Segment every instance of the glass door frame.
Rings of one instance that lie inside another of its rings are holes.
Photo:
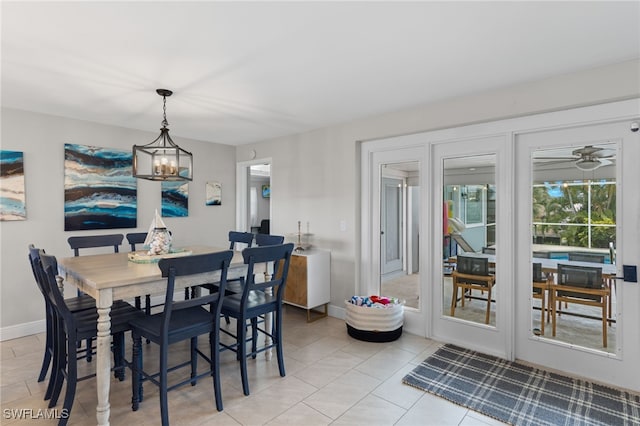
[[[513,252],[513,233],[509,231],[513,225],[511,210],[513,171],[511,160],[511,153],[508,134],[477,136],[431,143],[431,180],[433,189],[430,195],[433,221],[432,258],[434,263],[430,281],[438,284],[433,286],[433,297],[431,301],[431,311],[432,337],[437,340],[455,344],[511,360],[513,350],[512,341],[514,316],[513,303],[514,298],[512,274]],[[445,160],[484,155],[495,155],[496,219],[496,288],[498,300],[492,307],[496,314],[495,326],[463,320],[445,314],[443,305],[444,277],[442,262],[443,256],[443,231],[444,167]]]
[[[628,202],[639,198],[633,184],[625,184],[625,180],[633,180],[624,173],[625,162],[634,157],[623,150],[625,134],[632,139],[626,121],[590,124],[573,127],[563,127],[521,133],[514,135],[516,150],[516,162],[522,178],[518,181],[516,198],[517,214],[517,225],[521,232],[521,237],[518,241],[517,252],[522,254],[517,259],[517,269],[529,273],[531,269],[532,213],[531,189],[533,168],[531,159],[534,151],[566,147],[578,148],[589,144],[610,143],[616,145],[616,234],[617,256],[620,261],[616,262],[617,276],[621,276],[622,257],[626,257],[625,250],[629,243],[622,230],[625,226],[625,220],[629,220],[629,213],[623,209],[623,201]],[[536,336],[531,333],[531,318],[518,317],[516,341],[517,355],[523,359],[542,364],[554,359],[557,366],[559,360],[572,360],[573,366],[567,365],[566,369],[581,365],[598,365],[599,359],[622,359],[625,345],[631,343],[624,340],[627,327],[635,328],[633,324],[628,324],[629,318],[624,311],[627,287],[622,281],[617,281],[616,286],[616,347],[614,352],[588,348],[559,340],[548,339],[543,336]],[[518,309],[527,309],[524,295],[517,297]],[[519,273],[515,279],[519,282],[525,281],[525,273]],[[627,309],[635,309],[640,301],[636,300],[636,307],[632,305]],[[629,143],[626,149],[632,149],[633,144]],[[632,164],[627,170],[638,165]],[[598,330],[597,323],[594,330]]]
[[[423,140],[398,146],[394,141],[387,139],[365,142],[361,146],[361,205],[360,258],[356,288],[356,294],[361,295],[377,294],[380,290],[381,279],[380,196],[382,177],[381,164],[418,162],[420,195],[419,200],[419,231],[418,252],[422,254],[418,260],[420,273],[419,284],[419,305],[417,309],[405,308],[403,330],[419,336],[427,336],[428,324],[426,312],[430,298],[430,289],[426,287],[426,274],[422,271],[428,271],[428,245],[424,243],[430,239],[430,213],[427,207],[427,173],[426,168],[428,151]]]

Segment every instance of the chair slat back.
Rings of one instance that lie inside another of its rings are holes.
[[[230,231],[228,237],[230,244],[229,250],[236,250],[236,243],[243,243],[247,245],[247,247],[251,247],[253,242],[254,234],[252,233],[246,232]]]
[[[473,257],[458,255],[457,258],[457,271],[461,273],[475,275],[480,275],[484,276],[489,275],[489,267],[487,258]]]
[[[533,263],[533,281],[536,282],[546,282],[546,281],[543,276],[542,271],[542,264],[540,263]]]
[[[49,309],[50,305],[48,295],[48,286],[47,282],[41,262],[40,255],[41,252],[44,253],[44,251],[35,247],[32,243],[29,246],[29,260],[31,265],[34,278],[39,289],[45,300],[45,303]]]
[[[126,238],[130,246],[131,251],[135,251],[136,249],[136,244],[143,244],[146,239],[147,235],[147,232],[137,232],[135,233],[128,233],[126,234]]]
[[[557,276],[558,284],[573,287],[579,287],[587,289],[603,289],[602,268],[596,267],[578,266],[558,264],[557,269]],[[559,295],[594,300],[599,300],[603,297],[600,295],[566,291],[558,291]]]
[[[568,255],[569,256],[568,261],[576,261],[596,263],[600,263],[605,264],[605,255],[601,254],[591,253],[569,252]]]
[[[220,316],[221,304],[221,300],[225,292],[225,288],[227,280],[227,274],[230,263],[233,256],[233,251],[229,250],[221,252],[188,256],[176,258],[161,259],[158,265],[162,273],[162,276],[167,278],[167,284],[162,323],[162,327],[163,333],[168,333],[171,315],[175,311],[208,304],[212,307],[212,315]],[[187,300],[174,301],[174,294],[176,278],[186,276],[218,271],[220,271],[219,292],[191,298]]]
[[[557,268],[558,274],[558,284],[576,287],[595,288],[602,288],[603,284],[602,277],[602,268],[598,267],[577,266],[561,264],[558,264]]]
[[[68,242],[70,246],[74,251],[74,256],[79,256],[79,250],[86,248],[113,247],[115,253],[119,253],[119,247],[122,243],[124,236],[121,234],[107,234],[105,235],[79,236],[68,237]]]
[[[260,225],[258,232],[258,234],[270,234],[270,220],[268,219],[262,219]]]
[[[533,262],[532,266],[533,278],[533,283],[539,283],[537,284],[547,285],[547,278],[543,275],[542,270],[542,264]],[[533,286],[533,294],[541,294],[543,290],[540,286]]]
[[[262,246],[279,245],[283,244],[284,240],[284,236],[275,235],[267,234],[256,234],[255,237],[256,245],[260,247]]]
[[[56,277],[58,274],[58,266],[56,257],[51,255],[46,254],[41,249],[40,254],[40,261],[43,276],[46,281],[46,286],[47,296],[51,304],[54,308],[57,314],[61,316],[67,323],[71,324],[73,320],[73,316],[65,302],[64,297],[59,288]]]
[[[250,294],[254,291],[264,291],[269,288],[276,289],[275,295],[280,303],[283,295],[294,245],[291,243],[286,244],[272,245],[244,249],[243,253],[244,263],[248,265],[247,270],[247,276],[245,283],[241,304],[243,310]],[[273,263],[273,273],[268,281],[260,282],[256,282],[255,278],[256,276],[255,266],[264,263]]]

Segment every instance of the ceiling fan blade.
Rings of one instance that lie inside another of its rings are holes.
[[[534,157],[534,160],[560,160],[573,161],[578,160],[582,157]]]
[[[598,152],[591,155],[594,157],[596,157],[600,159],[604,159],[615,158],[615,153],[608,154],[605,152]]]
[[[593,156],[598,152],[603,150],[605,148],[595,147],[591,145],[588,145],[581,148],[576,149],[572,151],[572,155],[581,156],[585,156],[589,155]]]
[[[570,164],[575,163],[575,159],[565,160],[567,159],[559,159],[561,160],[556,160],[546,161],[536,162],[535,164],[537,167],[550,166],[561,164]]]

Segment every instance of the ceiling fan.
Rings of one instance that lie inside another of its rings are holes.
[[[612,149],[592,146],[594,145],[587,145],[583,147],[576,149],[571,152],[571,156],[541,157],[535,157],[536,159],[543,160],[560,160],[557,162],[573,162],[577,168],[583,171],[591,171],[603,166],[611,164],[615,157],[615,153]]]

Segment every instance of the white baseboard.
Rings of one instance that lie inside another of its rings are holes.
[[[0,341],[4,341],[23,337],[44,332],[45,330],[45,319],[36,321],[0,328]],[[329,304],[328,307],[328,315],[332,317],[344,320],[346,309]],[[152,305],[161,304],[165,301],[163,296],[152,296],[151,300]]]
[[[46,327],[45,320],[44,319],[40,320],[11,326],[3,327],[0,330],[0,341],[10,340],[44,332]]]
[[[346,313],[346,309],[345,308],[339,307],[329,304],[328,309],[328,314],[329,316],[344,320],[345,318]]]

